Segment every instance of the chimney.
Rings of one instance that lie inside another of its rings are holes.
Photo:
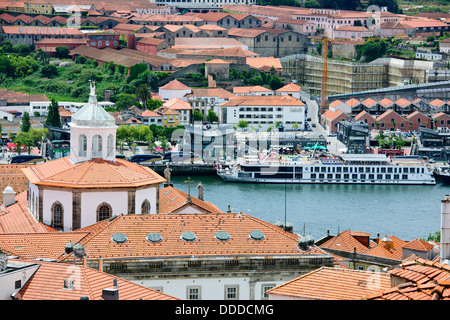
[[[448,259],[450,259],[450,196],[445,194],[445,199],[441,201],[441,237],[440,260],[440,264],[448,264]]]
[[[101,256],[99,259],[99,268],[98,266],[99,271],[103,272],[103,259]]]
[[[12,187],[8,185],[5,189],[3,193],[3,206],[6,207],[7,207],[15,203],[16,202],[15,197],[16,193],[12,188]]]
[[[114,288],[116,289],[103,289],[102,292],[102,298],[105,300],[119,300],[119,293],[118,289]]]

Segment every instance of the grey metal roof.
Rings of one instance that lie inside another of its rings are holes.
[[[88,103],[86,104],[71,117],[73,125],[91,127],[116,127],[115,119],[106,111],[98,103],[95,93],[95,87],[91,87],[91,92],[89,98]]]

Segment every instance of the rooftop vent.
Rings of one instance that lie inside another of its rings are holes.
[[[219,231],[215,234],[215,238],[218,240],[223,241],[228,241],[231,237],[229,233],[225,231]]]
[[[119,300],[119,290],[117,289],[103,289],[102,292],[102,298],[105,300]]]
[[[254,240],[259,241],[264,239],[265,237],[263,233],[261,231],[257,230],[254,230],[250,232],[249,237]]]
[[[111,238],[112,241],[119,244],[124,243],[128,240],[127,236],[125,234],[121,233],[115,233]]]
[[[66,254],[70,254],[73,251],[74,245],[70,240],[65,246],[65,252]]]
[[[188,232],[184,232],[181,236],[181,237],[184,241],[191,242],[196,240],[197,238],[195,234],[191,232],[187,231]]]
[[[149,233],[146,237],[147,240],[151,242],[156,243],[161,242],[163,239],[162,235],[158,233]]]

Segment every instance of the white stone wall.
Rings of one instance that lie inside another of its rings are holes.
[[[72,231],[72,217],[73,219],[72,211],[73,213],[72,207],[73,201],[72,196],[72,192],[69,190],[47,190],[43,189],[43,222],[51,226],[52,220],[52,207],[55,202],[61,203],[63,210],[63,217],[64,231]]]
[[[128,212],[128,193],[125,191],[108,191],[104,192],[83,192],[81,195],[81,227],[84,227],[93,224],[97,222],[97,207],[104,202],[108,203],[112,209],[112,215],[127,214]]]
[[[141,189],[136,191],[135,198],[135,210],[136,214],[141,214],[141,207],[143,202],[147,199],[150,203],[151,207],[150,210],[150,214],[154,214],[159,213],[155,210],[157,210],[157,193],[159,192],[157,187],[148,187],[150,188]]]

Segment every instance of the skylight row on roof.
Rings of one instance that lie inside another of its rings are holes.
[[[112,241],[118,244],[124,243],[128,241],[128,237],[122,233],[116,233],[112,235],[111,240]],[[197,240],[197,236],[193,232],[187,231],[181,234],[180,238],[186,242],[193,242]],[[253,230],[249,233],[249,237],[251,240],[258,241],[265,239],[264,233],[259,230]],[[158,233],[150,233],[146,236],[146,240],[152,243],[160,243],[163,239],[162,235]],[[227,241],[231,239],[231,235],[226,231],[218,231],[214,237],[216,240],[223,241]]]

